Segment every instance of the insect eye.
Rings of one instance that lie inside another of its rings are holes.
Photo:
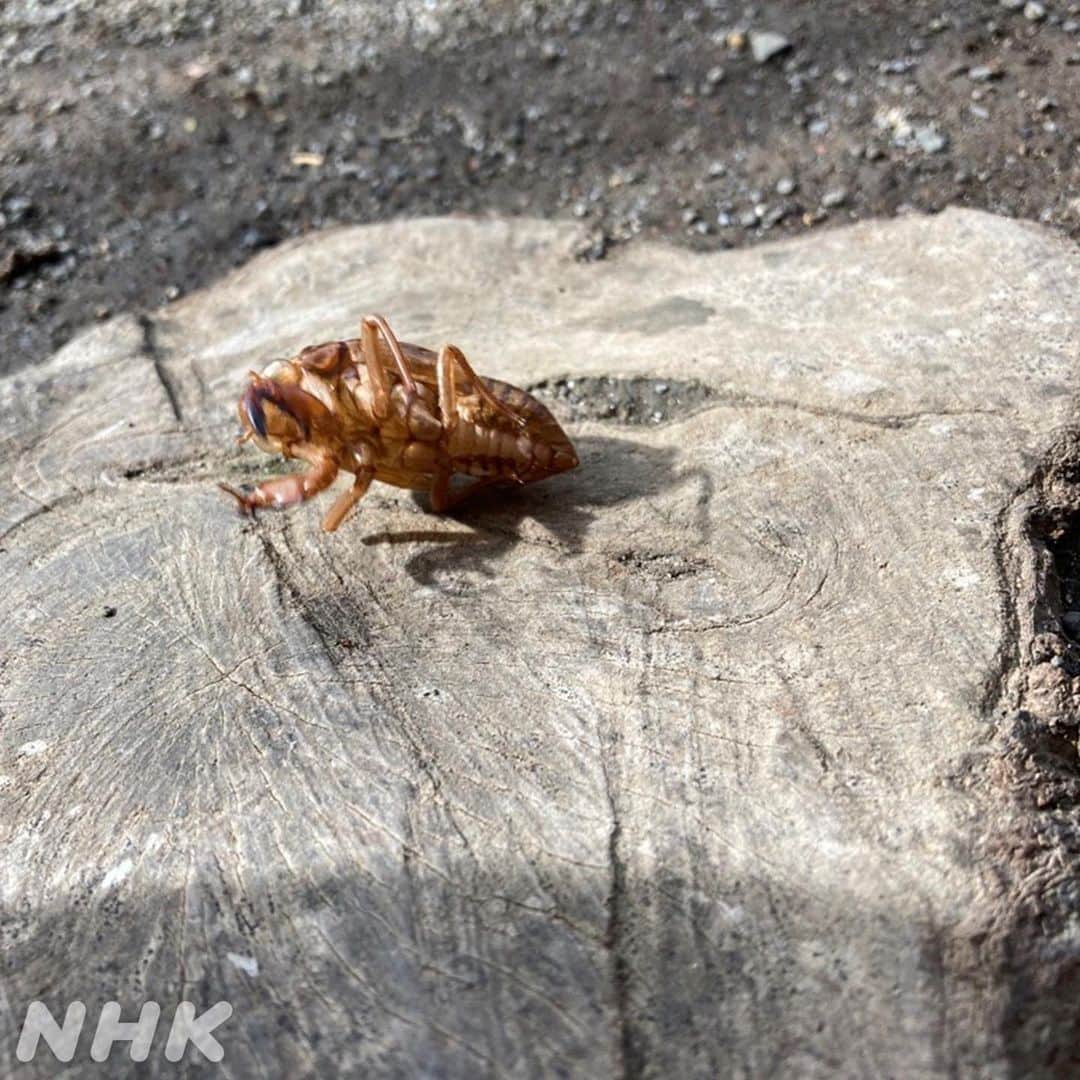
[[[294,440],[307,438],[312,411],[322,407],[318,401],[296,387],[255,376],[245,392],[241,405],[242,420],[246,420],[252,431],[261,438]]]
[[[267,433],[265,412],[263,406],[264,395],[260,393],[258,388],[251,386],[244,395],[242,405],[243,411],[250,428],[261,437],[265,437]]]

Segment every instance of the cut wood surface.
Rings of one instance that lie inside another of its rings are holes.
[[[125,1045],[96,1067],[88,1050],[101,1002],[117,999],[131,1020],[145,999],[161,1002],[164,1016],[145,1073],[176,1074],[161,1052],[175,1002],[231,1003],[218,1066],[189,1049],[185,1070],[223,1076],[1004,1076],[1018,1067],[1008,1028],[1016,971],[981,949],[1014,863],[986,839],[1009,832],[1019,811],[981,765],[995,753],[995,704],[1017,644],[1017,601],[1001,562],[1002,514],[1076,413],[1080,273],[1074,252],[1047,230],[972,212],[947,211],[715,256],[641,243],[592,265],[574,261],[575,227],[528,221],[429,220],[331,231],[270,251],[218,285],[144,318],[120,317],[89,330],[47,361],[0,382],[0,582],[7,612],[0,670],[0,896],[3,919],[0,1074],[45,1077],[59,1068],[46,1048],[25,1066],[13,1054],[28,1003],[87,1003],[87,1029],[66,1075],[129,1074]],[[352,335],[367,312],[385,313],[405,341],[460,345],[479,372],[538,389],[578,444],[580,470],[436,517],[408,493],[377,485],[338,534],[318,529],[330,499],[244,523],[214,484],[255,482],[282,466],[233,440],[245,372],[313,343]]]

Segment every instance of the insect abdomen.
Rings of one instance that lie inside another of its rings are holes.
[[[516,415],[527,420],[524,426],[515,425],[501,418],[493,424],[466,423],[460,426],[451,439],[450,449],[457,471],[480,477],[498,477],[528,482],[575,467],[579,463],[572,446],[557,422],[545,406],[523,390],[498,380],[484,379],[486,388]]]

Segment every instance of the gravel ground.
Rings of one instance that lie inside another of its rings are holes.
[[[1080,3],[1057,0],[763,3],[585,0],[513,3],[508,0],[353,2],[223,0],[6,0],[0,11],[0,327],[0,371],[11,371],[49,353],[85,323],[124,310],[150,308],[207,283],[259,249],[324,225],[439,213],[492,211],[582,218],[590,230],[579,256],[594,259],[638,236],[663,237],[704,249],[750,244],[863,218],[962,204],[1040,221],[1080,237],[1080,191],[1076,123],[1080,105]]]

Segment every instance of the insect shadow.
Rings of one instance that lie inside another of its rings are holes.
[[[466,501],[448,516],[473,528],[471,533],[419,530],[377,533],[362,540],[366,545],[428,542],[405,562],[404,569],[418,584],[431,585],[444,573],[471,572],[494,578],[501,559],[523,538],[519,532],[522,520],[533,519],[551,535],[553,549],[570,553],[584,551],[585,537],[600,511],[627,501],[654,496],[690,475],[702,484],[700,528],[708,529],[703,513],[712,493],[712,479],[702,470],[675,475],[676,447],[657,447],[619,438],[592,436],[575,440],[581,464],[578,469],[526,487],[489,489]]]

